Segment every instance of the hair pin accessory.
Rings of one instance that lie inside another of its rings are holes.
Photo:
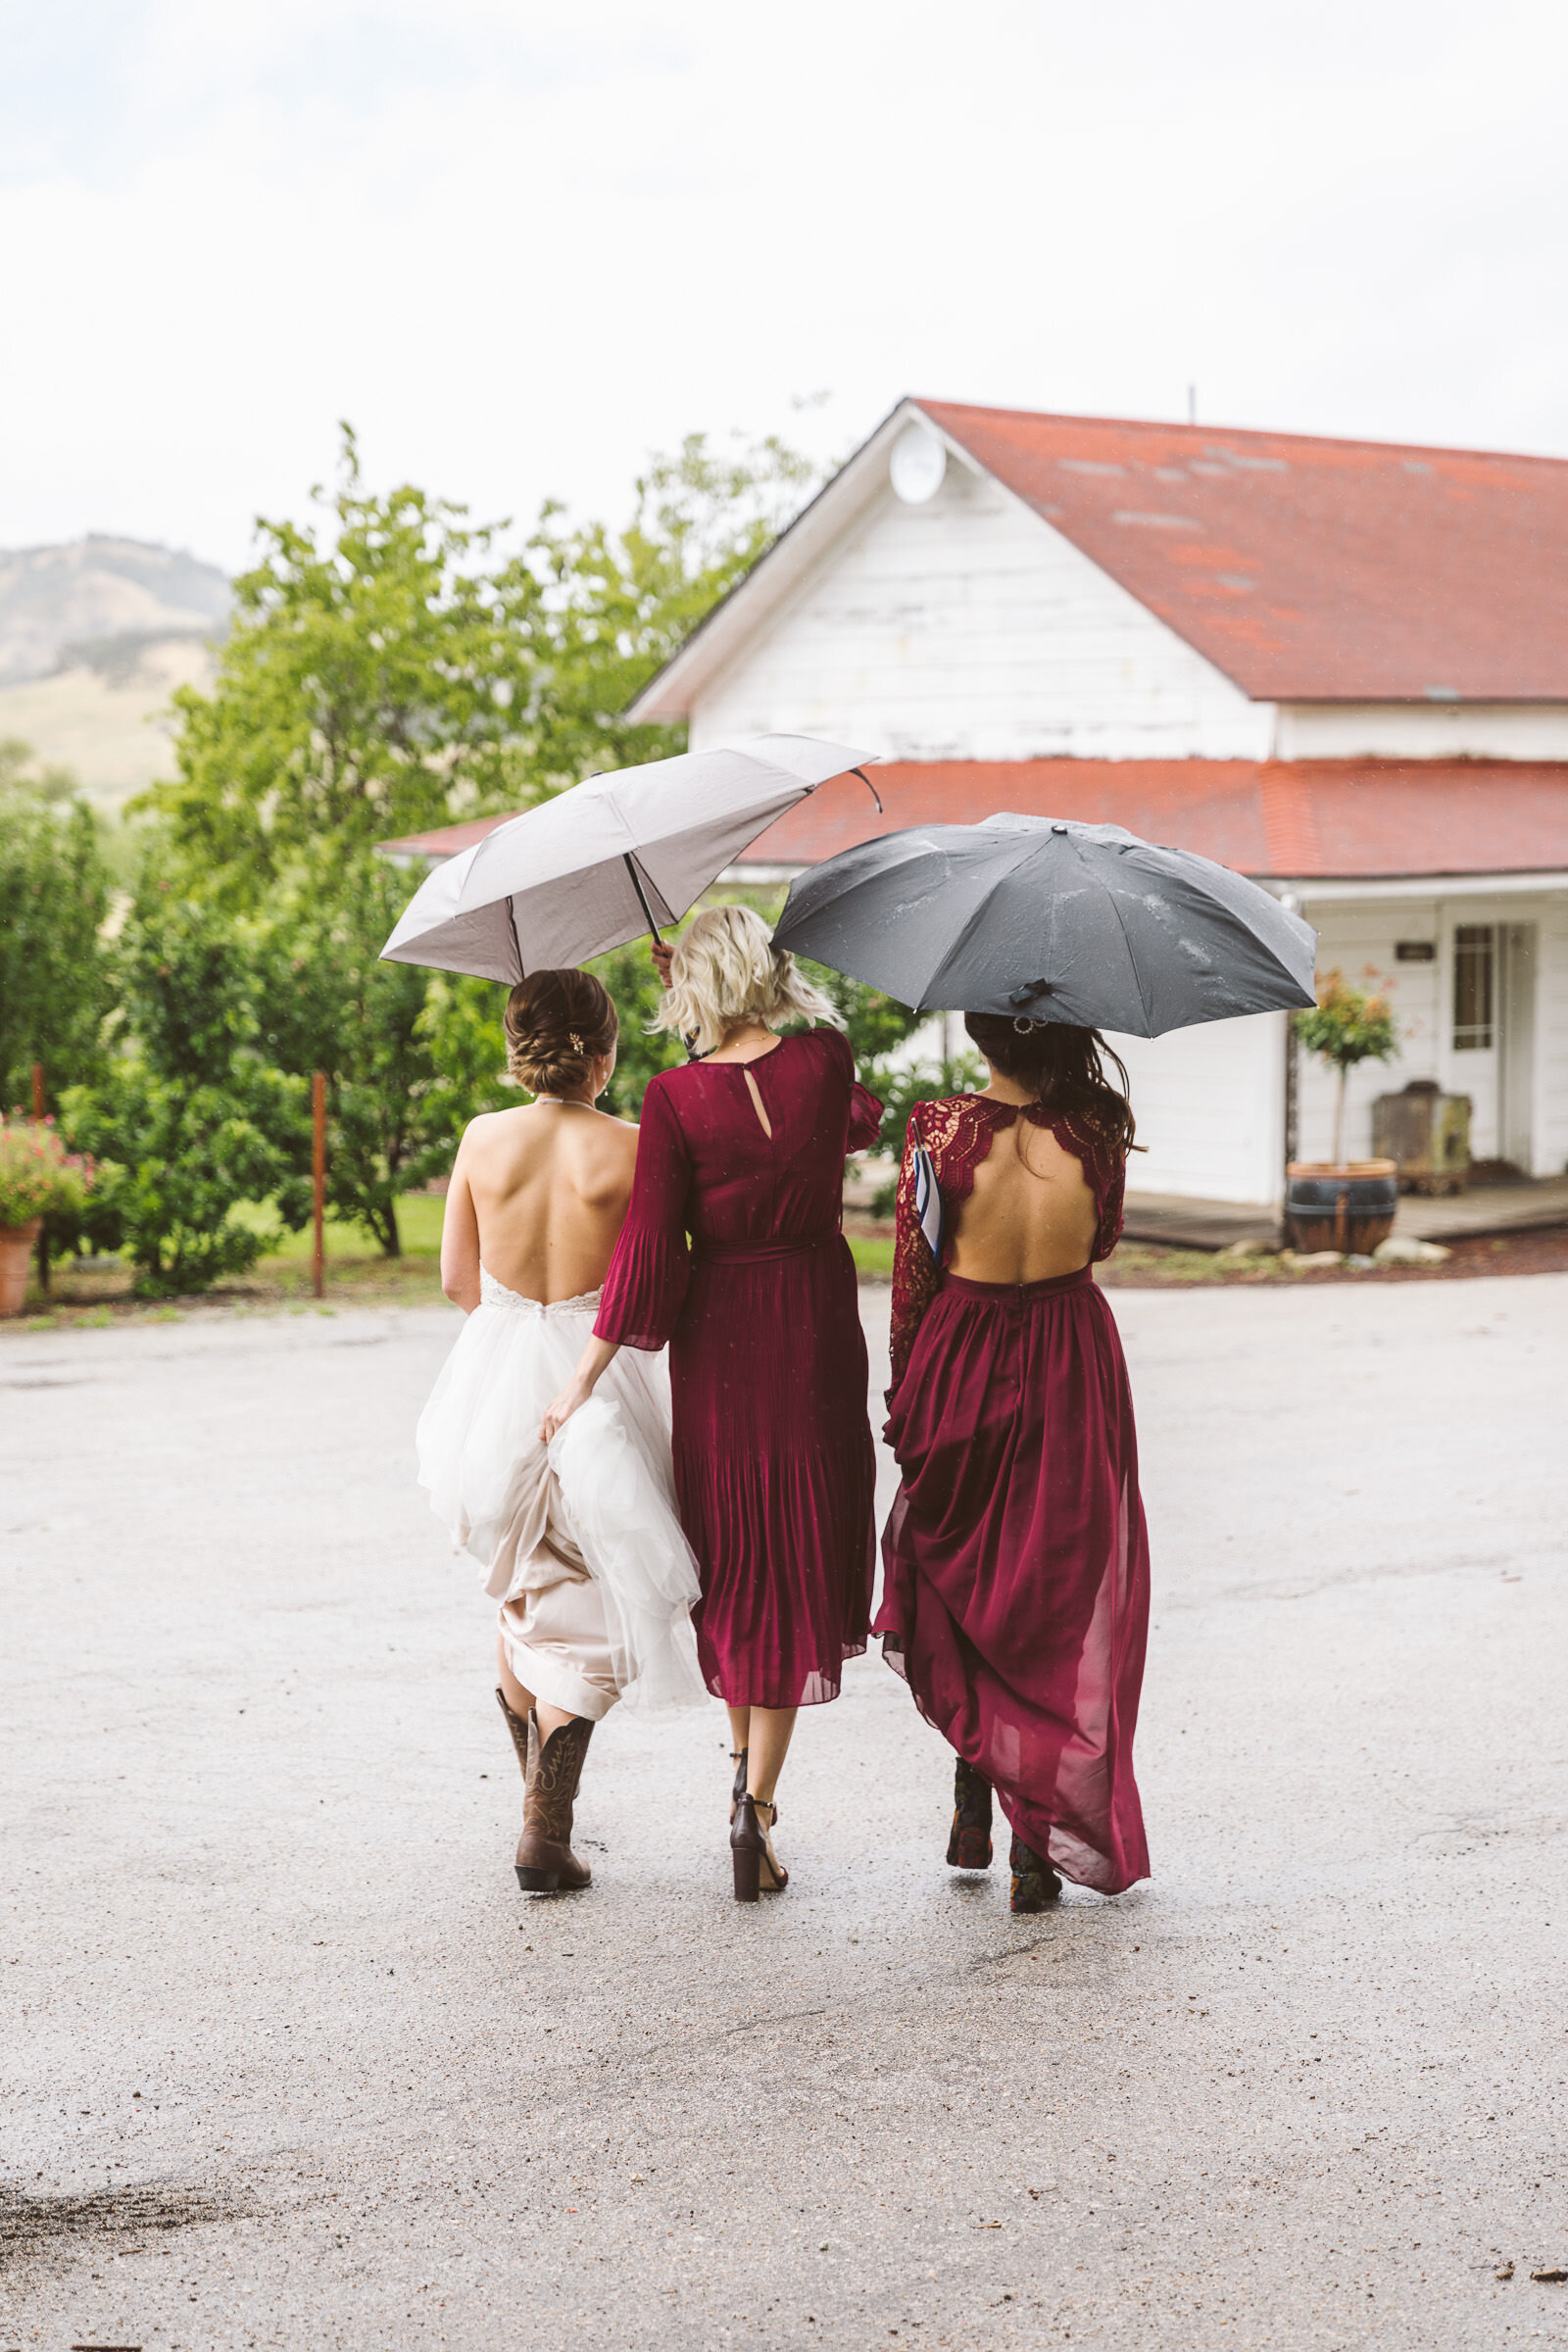
[[[569,1040],[573,1050],[579,1055],[585,1054],[585,1048],[581,1037],[574,1031],[568,1031]]]

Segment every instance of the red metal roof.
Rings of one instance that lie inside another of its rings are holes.
[[[1253,876],[1287,879],[1458,875],[1568,869],[1568,764],[1498,761],[1103,761],[1064,759],[1027,761],[879,763],[873,772],[885,811],[879,819],[855,778],[836,778],[790,810],[750,847],[746,863],[808,865],[878,834],[926,823],[970,823],[1001,810],[1116,823],[1155,843],[1189,849]]]
[[[1265,701],[1568,701],[1568,461],[997,410],[922,400],[915,404],[980,463],[1249,694]]]
[[[1281,761],[1210,760],[1122,761],[1059,759],[1022,762],[880,762],[873,771],[885,812],[878,818],[857,777],[841,776],[819,788],[766,830],[745,854],[744,864],[806,866],[877,835],[920,824],[974,822],[1000,810],[1115,823],[1156,843],[1189,849],[1250,875],[1283,879],[1385,877],[1568,870],[1568,764],[1502,761]],[[457,855],[510,819],[503,813],[379,845],[384,851],[436,858]]]
[[[381,853],[445,859],[472,847],[517,812],[509,811],[501,814],[475,818],[412,836],[376,844]]]

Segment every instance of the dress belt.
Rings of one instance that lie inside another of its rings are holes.
[[[799,1240],[762,1240],[726,1243],[703,1239],[694,1241],[692,1254],[694,1263],[730,1264],[764,1263],[802,1256],[819,1250],[840,1239],[840,1230],[836,1227],[814,1236]]]

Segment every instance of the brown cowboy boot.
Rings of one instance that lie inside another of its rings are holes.
[[[525,1891],[574,1890],[589,1885],[592,1871],[573,1854],[569,1843],[574,1800],[594,1723],[586,1718],[573,1718],[540,1741],[536,1713],[530,1712],[526,1725],[513,1712],[500,1690],[496,1692],[524,1774],[524,1822],[514,1860],[519,1886]]]

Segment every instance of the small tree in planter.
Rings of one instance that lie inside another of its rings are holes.
[[[19,1314],[24,1302],[28,1257],[43,1216],[51,1212],[79,1212],[85,1205],[95,1175],[93,1163],[83,1155],[70,1154],[50,1120],[0,1119],[0,1315]]]
[[[1381,994],[1358,990],[1346,983],[1338,967],[1320,984],[1316,1008],[1296,1014],[1296,1035],[1305,1050],[1338,1071],[1334,1130],[1333,1166],[1344,1167],[1344,1124],[1348,1070],[1367,1059],[1388,1060],[1397,1055],[1398,1042],[1388,1000]]]

